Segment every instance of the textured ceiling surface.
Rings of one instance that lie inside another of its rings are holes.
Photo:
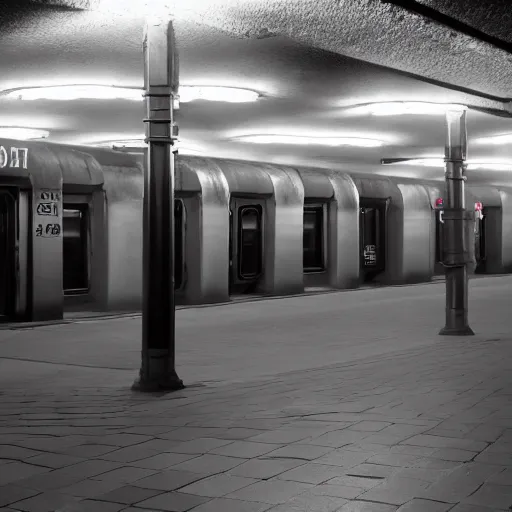
[[[186,85],[200,84],[240,86],[258,90],[263,96],[257,103],[237,104],[198,102],[182,104],[179,113],[181,137],[198,151],[215,156],[327,167],[362,166],[381,172],[380,158],[442,156],[445,132],[443,116],[411,116],[389,117],[351,116],[343,106],[366,101],[412,100],[468,103],[495,107],[497,102],[418,80],[393,68],[499,97],[512,97],[512,55],[395,6],[375,0],[207,0],[171,0],[180,59],[180,82]],[[86,83],[143,87],[142,41],[144,20],[142,11],[129,16],[98,10],[82,12],[39,4],[28,10],[21,2],[14,11],[0,5],[0,90],[25,86]],[[50,129],[53,142],[81,143],[138,137],[143,131],[143,104],[125,101],[24,102],[0,99],[1,125],[28,126]],[[293,129],[294,134],[362,136],[382,139],[385,147],[364,149],[342,147],[253,145],[232,141],[239,135],[259,133],[286,133]],[[512,132],[512,120],[471,111],[468,115],[469,155],[473,159],[512,158],[512,150],[507,147],[485,147],[472,144],[475,137]],[[54,0],[59,6],[100,8],[102,0],[82,1]],[[130,0],[118,0],[120,6],[128,7]],[[441,172],[421,169],[423,175]]]

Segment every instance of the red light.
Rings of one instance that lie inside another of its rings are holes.
[[[475,205],[475,211],[482,211],[483,209],[483,204],[480,202],[476,202]]]
[[[437,198],[435,202],[436,207],[439,206],[443,206],[443,198]]]

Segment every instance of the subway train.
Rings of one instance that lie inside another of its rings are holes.
[[[243,295],[290,295],[313,291],[356,288],[364,284],[389,285],[426,282],[442,273],[443,231],[442,214],[444,183],[337,171],[178,155],[175,178],[175,284],[177,304],[203,304],[224,302]],[[65,311],[127,311],[140,309],[142,290],[142,240],[143,156],[104,149],[1,139],[0,150],[0,319],[4,321],[34,321],[61,319]],[[467,208],[474,212],[474,221],[467,224],[472,272],[492,274],[512,272],[512,188],[474,186],[466,185]]]

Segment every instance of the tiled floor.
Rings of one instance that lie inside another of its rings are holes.
[[[2,510],[33,512],[70,511],[319,512],[486,512],[512,509],[512,317],[510,313],[512,277],[472,281],[470,312],[475,337],[438,337],[443,318],[443,284],[374,290],[265,301],[177,312],[179,372],[186,382],[203,383],[173,394],[153,396],[132,393],[129,388],[138,364],[138,319],[106,320],[0,332],[0,506]]]

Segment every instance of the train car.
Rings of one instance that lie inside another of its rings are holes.
[[[439,182],[232,160],[178,156],[175,175],[175,284],[177,304],[201,304],[225,302],[241,296],[291,295],[316,290],[355,288],[363,284],[401,284],[429,281],[437,273],[442,273],[444,184]],[[62,318],[65,311],[89,310],[104,311],[140,310],[142,297],[143,157],[110,150],[36,142],[0,140],[0,320],[48,320]],[[467,206],[474,214],[474,222],[468,223],[469,256],[473,259],[467,268],[478,273],[512,272],[512,188],[488,187],[474,184],[466,187]]]

